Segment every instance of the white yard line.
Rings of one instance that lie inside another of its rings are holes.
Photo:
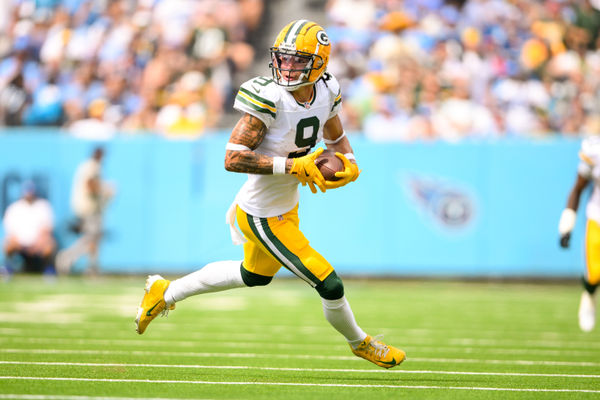
[[[441,339],[438,331],[424,329],[407,329],[393,335],[401,337],[403,341],[428,343],[432,341],[436,344],[443,340],[448,341],[463,342],[477,340],[485,342],[491,340],[495,337],[506,337],[506,332],[494,332],[489,336],[489,331],[476,332],[483,337],[477,339],[469,338],[462,336],[453,338],[446,335]],[[201,339],[212,338],[216,336],[236,340],[251,340],[257,337],[257,332],[242,332],[228,330],[224,331],[188,331],[185,336],[189,339]],[[64,326],[44,327],[45,337],[68,338],[76,339],[101,336],[97,328],[87,330],[83,329],[71,329],[65,331]],[[542,341],[551,344],[558,342],[563,343],[575,342],[581,339],[581,334],[566,335],[548,332],[540,332],[536,337],[527,339],[522,335],[518,336],[526,340]],[[8,327],[0,327],[0,334],[6,338],[19,337],[30,337],[31,329]],[[315,334],[320,331],[321,327],[313,326],[304,326],[296,328],[301,332]],[[339,341],[335,335],[321,338],[326,342],[334,343]],[[156,325],[156,329],[165,332],[172,331],[160,325]],[[119,336],[129,340],[132,336],[123,331]],[[390,333],[397,331],[393,329],[379,329],[379,331]],[[133,333],[133,322],[131,325]]]
[[[205,317],[202,322],[208,327],[213,327],[231,326],[233,322],[237,325],[243,326],[249,331],[245,334],[254,334],[268,330],[276,332],[285,332],[292,331],[296,332],[300,329],[304,332],[330,332],[331,327],[325,323],[319,324],[307,324],[300,327],[292,324],[280,324],[270,325],[254,319],[238,319],[211,317]],[[377,327],[378,331],[412,340],[434,341],[447,340],[474,340],[467,337],[472,331],[461,329],[455,329],[441,333],[439,329],[433,328],[421,328]],[[544,340],[561,340],[572,342],[582,338],[580,333],[559,333],[551,331],[523,331],[519,330],[517,335],[525,340],[537,341],[540,337]],[[188,323],[178,320],[176,325],[160,323],[153,326],[153,330],[164,332],[179,330],[189,330],[193,336],[205,337],[207,335],[213,336],[217,334],[231,334],[231,330],[204,333],[196,331],[198,326],[194,323]],[[107,321],[99,322],[92,321],[87,319],[83,321],[75,321],[73,325],[81,324],[90,330],[77,329],[82,332],[95,331],[99,328],[122,327],[124,323]],[[494,340],[493,337],[505,337],[509,331],[488,329],[476,331],[482,336],[492,336],[492,338],[484,338],[476,340]],[[64,327],[59,323],[50,324],[43,329],[51,331],[64,332]],[[21,329],[21,332],[31,332],[26,328],[7,328],[11,329]],[[47,322],[32,319],[31,323]],[[90,316],[89,310],[82,315]],[[133,321],[135,312],[130,313]],[[72,313],[76,315],[81,315],[77,312]],[[97,311],[102,314],[106,311]]]
[[[164,340],[140,340],[139,338],[129,339],[89,339],[83,338],[79,339],[71,338],[51,338],[37,337],[11,338],[9,339],[0,337],[0,343],[25,343],[48,344],[80,344],[106,346],[115,345],[137,347],[160,346],[164,345]],[[259,346],[263,346],[268,343],[269,347],[284,349],[293,349],[302,347],[311,348],[319,347],[321,348],[325,347],[329,349],[345,349],[349,346],[340,344],[334,345],[327,343],[274,343],[270,342],[266,339],[260,341],[255,337],[255,341],[231,341],[225,340],[221,342],[214,342],[215,346],[220,345],[224,347],[247,348],[255,348]],[[171,347],[182,348],[198,347],[199,341],[180,340],[175,340],[170,343]]]
[[[65,395],[42,395],[20,394],[0,394],[0,399],[32,400],[140,400],[139,397],[130,398],[132,397],[118,397],[96,396]],[[173,400],[173,398],[144,398],[144,400]],[[211,400],[209,399],[190,399],[186,398],[185,400]]]
[[[556,366],[569,366],[592,367],[596,367],[600,366],[600,363],[596,362],[582,362],[560,361],[536,360],[486,360],[478,359],[456,358],[435,358],[411,357],[408,360],[420,362],[443,363],[468,363],[475,364],[479,363],[486,364],[520,365],[533,365]]]
[[[326,360],[363,361],[355,356],[338,356],[295,354],[285,354],[277,353],[273,354],[261,353],[241,353],[219,352],[178,352],[156,351],[124,350],[81,350],[59,349],[26,349],[0,348],[0,353],[39,354],[84,354],[123,355],[156,356],[169,356],[205,358],[217,357],[240,358],[259,358],[282,359],[322,359]],[[415,362],[446,363],[490,364],[513,365],[529,365],[560,366],[587,367],[600,367],[600,362],[553,361],[543,360],[495,360],[469,359],[411,357],[409,356],[408,361]]]
[[[76,366],[99,367],[126,367],[159,368],[163,369],[174,368],[205,369],[254,370],[281,371],[304,372],[322,372],[345,373],[367,373],[410,374],[431,374],[454,375],[474,375],[497,376],[541,377],[589,378],[600,378],[600,375],[580,374],[560,374],[538,373],[514,373],[492,372],[445,371],[421,370],[402,370],[396,369],[392,370],[366,369],[340,369],[318,368],[296,368],[274,367],[243,366],[226,366],[204,365],[176,364],[156,364],[134,363],[92,363],[70,362],[48,362],[26,361],[0,361],[0,365],[4,364],[11,365],[35,365],[58,366]]]
[[[498,354],[510,355],[525,354],[556,356],[570,356],[577,357],[590,355],[590,348],[580,350],[564,349],[543,349],[529,347],[525,348],[490,348],[488,343],[480,347],[466,346],[431,346],[416,344],[403,344],[405,349],[417,349],[421,352],[452,352]],[[64,343],[109,344],[119,344],[134,345],[138,343],[151,344],[159,344],[159,342],[145,339],[141,342],[137,339],[105,339],[85,338],[86,331],[76,331],[62,332],[63,337],[22,337],[25,331],[18,329],[0,328],[0,334],[10,332],[11,336],[0,337],[0,342],[25,342],[29,343],[44,342]],[[251,347],[249,343],[256,340],[256,334],[227,333],[219,337],[225,346],[234,343],[227,338],[235,338],[244,341],[239,347]],[[333,339],[322,344],[306,343],[293,344],[300,346],[326,346],[331,349],[336,348],[346,348],[346,346],[331,344],[334,340],[338,344],[340,339]],[[189,336],[195,338],[215,338],[215,334],[205,334],[197,333]],[[182,342],[182,347],[190,347],[190,343],[197,342]],[[285,346],[291,346],[291,344],[281,344]]]
[[[146,383],[177,384],[216,385],[254,385],[277,386],[316,387],[359,388],[380,388],[403,389],[416,389],[465,390],[496,391],[525,392],[554,392],[577,393],[600,393],[600,390],[572,389],[529,388],[505,388],[468,386],[470,387],[450,386],[400,385],[335,384],[306,383],[288,382],[250,382],[216,381],[198,381],[176,380],[123,379],[80,378],[68,377],[31,377],[9,376],[0,376],[0,379],[9,380],[28,380],[51,381],[65,381],[123,383]]]
[[[450,339],[442,343],[431,340],[402,340],[403,347],[418,347],[422,344],[436,344],[445,345],[441,348],[449,348],[448,344],[454,344],[456,350],[460,350],[478,345],[485,349],[492,347],[515,346],[519,348],[524,348],[555,351],[564,349],[578,351],[583,351],[587,350],[587,354],[600,348],[600,343],[572,343],[557,341],[522,341],[475,339]],[[39,343],[72,344],[113,345],[121,345],[141,347],[152,345],[162,345],[165,341],[142,339],[135,337],[129,339],[109,339],[75,338],[27,337],[0,337],[0,343]],[[285,349],[294,348],[315,348],[326,347],[330,349],[344,349],[348,346],[340,344],[333,344],[329,342],[321,343],[270,343],[269,346]],[[266,342],[255,335],[254,340],[248,338],[241,341],[233,341],[224,339],[213,344],[240,348],[251,348]],[[199,342],[192,340],[177,340],[170,343],[171,347],[196,347]]]

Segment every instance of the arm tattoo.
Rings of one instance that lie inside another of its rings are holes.
[[[253,150],[239,151],[227,150],[225,158],[225,167],[228,171],[244,173],[265,174],[273,174],[273,158],[271,157],[255,153],[254,149],[259,146],[266,134],[267,129],[263,122],[257,118],[249,114],[245,114],[238,122],[231,135],[229,142],[243,145]]]

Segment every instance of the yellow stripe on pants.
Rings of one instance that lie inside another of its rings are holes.
[[[594,220],[588,219],[586,228],[585,251],[586,275],[586,280],[592,285],[600,283],[600,225],[596,222]]]

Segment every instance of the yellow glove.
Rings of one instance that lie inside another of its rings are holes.
[[[315,163],[315,159],[323,152],[323,148],[319,148],[314,152],[298,158],[294,158],[290,173],[296,177],[302,184],[303,186],[308,183],[310,189],[313,193],[317,192],[315,185],[316,184],[322,192],[326,191],[324,183],[325,182],[324,178]]]
[[[333,189],[338,188],[347,184],[357,179],[361,172],[356,164],[351,162],[340,152],[335,152],[336,156],[341,159],[344,165],[344,171],[336,172],[335,176],[341,179],[334,181],[325,181],[325,187],[328,189]]]

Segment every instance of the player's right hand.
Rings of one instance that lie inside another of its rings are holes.
[[[560,236],[560,240],[559,242],[561,247],[566,249],[569,248],[570,243],[571,233],[566,233]]]
[[[304,185],[308,184],[313,194],[317,192],[315,185],[318,186],[321,192],[325,192],[326,188],[324,184],[325,180],[315,163],[315,159],[323,152],[324,148],[318,148],[315,152],[293,159],[293,163],[290,172],[293,175]]]

